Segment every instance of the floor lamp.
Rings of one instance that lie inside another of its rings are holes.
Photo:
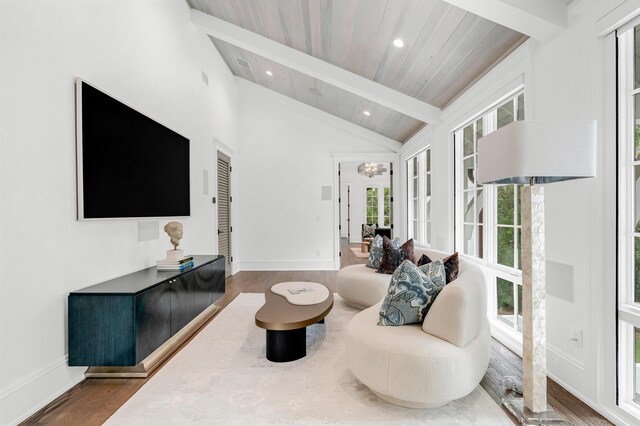
[[[522,257],[523,312],[523,398],[516,397],[512,394],[503,400],[503,405],[524,424],[548,424],[563,420],[547,403],[546,332],[546,311],[544,205],[544,184],[595,176],[596,164],[596,121],[516,121],[480,139],[478,143],[478,182],[482,184],[524,184],[521,195],[522,239],[521,243]]]

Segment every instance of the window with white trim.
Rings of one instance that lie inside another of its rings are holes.
[[[385,187],[383,197],[384,197],[383,204],[384,202],[383,213],[383,226],[385,227],[389,227],[391,222],[391,202],[390,204],[391,195],[390,197],[391,192],[389,187]]]
[[[390,205],[391,207],[390,198],[390,187],[382,185],[371,184],[365,188],[365,220],[367,224],[375,224],[380,227],[390,227]]]
[[[378,192],[378,187],[367,187],[366,190],[366,220],[365,218],[367,224],[378,224],[378,211],[379,207]]]
[[[407,226],[409,238],[413,238],[415,243],[423,245],[430,245],[432,237],[431,230],[431,159],[430,148],[427,148],[407,160],[407,193],[408,206],[407,204],[408,219]]]
[[[494,283],[491,290],[493,302],[490,308],[494,314],[493,318],[497,320],[516,335],[522,331],[522,294],[520,241],[521,237],[520,206],[520,185],[482,186],[476,182],[477,158],[478,141],[484,136],[516,120],[524,120],[524,93],[520,91],[510,95],[463,125],[454,132],[456,154],[456,250],[468,257],[473,258],[486,266]]]
[[[618,389],[620,407],[640,418],[640,56],[640,25],[618,32],[618,100],[619,104],[618,175],[618,303]]]

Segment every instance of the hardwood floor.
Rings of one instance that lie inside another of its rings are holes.
[[[34,414],[21,424],[28,425],[44,424],[67,425],[101,425],[121,406],[147,382],[148,379],[86,379]],[[332,291],[336,290],[335,281],[336,271],[271,271],[269,272],[240,272],[226,280],[226,292],[224,297],[216,302],[223,310],[240,292],[262,293],[272,285],[284,281],[312,281],[324,284]],[[505,377],[514,376],[521,379],[522,371],[522,359],[516,355],[494,339],[489,368],[481,383],[486,392],[501,406],[501,399],[505,392]],[[571,425],[610,425],[608,421],[549,378],[548,383],[549,402]],[[344,240],[341,246],[342,256],[342,266],[366,262],[366,258],[357,257]]]

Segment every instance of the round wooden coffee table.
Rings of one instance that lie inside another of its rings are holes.
[[[275,362],[284,362],[293,361],[306,356],[306,327],[319,322],[323,323],[325,316],[332,310],[334,298],[333,294],[328,290],[326,299],[316,304],[295,305],[291,303],[284,297],[273,292],[269,289],[265,293],[265,304],[255,313],[255,322],[257,326],[266,330],[266,359]],[[295,282],[290,284],[293,288],[297,285],[302,288],[309,284],[323,286],[317,283]]]

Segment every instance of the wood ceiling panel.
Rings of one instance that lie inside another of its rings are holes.
[[[274,0],[265,0],[257,3],[260,12],[262,17],[265,30],[265,36],[273,40],[286,45],[292,45],[294,40],[291,36],[291,22],[295,21],[299,21],[299,17],[295,16],[283,16],[281,8],[278,6],[278,2]],[[300,46],[293,46],[297,49],[300,50]]]
[[[491,56],[484,56],[483,49],[476,49],[459,64],[457,68],[450,73],[437,90],[438,97],[433,97],[433,102],[444,105],[448,105],[452,102],[470,86],[488,72],[494,66],[486,67],[485,61],[493,61],[492,64],[497,64],[512,51],[528,38],[519,33],[510,32],[506,34],[504,27],[498,26],[491,31],[491,32],[481,43],[490,46],[502,45],[497,49],[492,49]],[[474,80],[470,81],[461,77],[465,74],[469,74],[477,76]]]
[[[442,80],[446,79],[450,72],[472,52],[477,48],[479,44],[497,25],[471,14],[466,14],[454,32],[428,66],[410,91],[410,95],[421,99],[432,98],[434,91]],[[469,36],[473,34],[473,38]]]
[[[366,49],[361,47],[371,45],[372,35],[376,34],[377,30],[380,26],[385,15],[386,6],[387,2],[383,0],[375,0],[365,3],[360,1],[355,27],[351,38],[348,43],[350,50],[351,62],[348,70],[369,79],[373,79],[377,70],[378,66],[373,49]]]
[[[439,0],[187,0],[191,7],[325,61],[439,108],[445,107],[473,82],[493,67],[498,59],[502,58],[526,39],[523,35]],[[307,83],[297,76],[290,76],[291,86],[284,93],[297,99]],[[332,106],[323,100],[321,109],[339,116],[347,114],[339,102]],[[233,61],[230,67],[236,74],[253,81],[245,72],[234,68],[237,64]],[[405,44],[404,48],[395,48],[392,43],[395,38],[402,38]],[[386,129],[398,138],[400,133]],[[352,108],[357,104],[352,102],[347,109]],[[293,72],[287,68],[280,72]],[[264,78],[255,76],[258,81]]]
[[[403,142],[425,125],[420,121],[321,81],[223,41],[211,38],[213,42],[232,72],[236,75],[282,94],[390,138],[399,142]],[[238,64],[235,58],[243,59],[250,64],[251,70]],[[270,77],[265,73],[269,69],[274,75]],[[366,117],[363,113],[366,109],[371,115]]]
[[[451,99],[437,91],[447,89],[438,83],[449,79],[440,75],[448,69],[457,70],[456,87],[465,87],[478,76],[478,70],[485,71],[494,64],[489,58],[499,57],[512,48],[504,43],[490,45],[480,42],[498,25],[439,0],[298,0],[188,0],[192,7],[274,40],[426,102],[433,103],[433,99]],[[451,66],[459,63],[475,49],[481,49],[475,56],[480,63],[465,72]],[[505,40],[521,40],[519,33],[503,28]],[[395,48],[391,42],[398,37],[405,41],[404,49]],[[433,104],[441,108],[443,104]]]
[[[468,14],[460,9],[454,8],[447,6],[441,19],[438,19],[438,25],[432,35],[424,44],[425,48],[411,61],[406,61],[403,67],[397,75],[389,77],[387,81],[381,84],[388,84],[395,89],[411,96],[411,91],[416,92],[415,88],[424,83],[423,76],[442,51],[447,43],[453,35],[455,31]]]
[[[372,77],[373,80],[380,82],[392,81],[403,66],[407,63],[411,64],[427,46],[430,39],[433,35],[434,29],[438,27],[437,22],[439,18],[443,16],[447,5],[441,2],[434,0],[416,0],[411,16],[415,17],[395,31],[397,37],[401,38],[405,43],[405,47],[401,49],[393,49],[386,55],[377,67],[376,72]]]
[[[251,28],[251,31],[267,37],[268,36],[263,19],[263,14],[258,6],[259,2],[258,0],[233,0],[231,4],[237,18],[237,25],[246,28]]]
[[[238,25],[238,19],[233,8],[232,2],[225,1],[221,2],[217,1],[213,2],[206,0],[187,0],[188,4],[194,9],[210,14],[226,21]]]

